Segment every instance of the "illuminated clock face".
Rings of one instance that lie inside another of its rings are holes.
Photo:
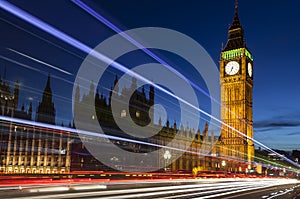
[[[230,75],[234,75],[237,74],[240,68],[240,66],[238,62],[234,61],[230,61],[230,63],[229,61],[225,67],[225,70],[226,74]]]
[[[249,61],[247,68],[248,68],[248,73],[250,77],[252,77],[252,73],[253,73],[252,69],[252,65]]]

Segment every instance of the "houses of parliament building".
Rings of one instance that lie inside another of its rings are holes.
[[[163,145],[170,142],[177,133],[181,138],[178,142],[174,143],[174,147],[182,148],[186,143],[190,143],[189,150],[194,153],[186,152],[177,159],[166,165],[162,153],[156,166],[161,169],[162,165],[173,171],[183,170],[192,171],[195,167],[199,170],[225,170],[235,172],[240,171],[253,163],[254,157],[252,108],[253,68],[253,57],[246,45],[243,29],[240,22],[236,4],[234,19],[228,31],[228,40],[221,53],[220,62],[221,112],[221,119],[223,123],[219,137],[214,136],[213,132],[209,131],[209,127],[207,123],[201,133],[200,129],[191,129],[182,125],[178,126],[175,121],[172,125],[168,120],[158,134],[153,137],[153,143]],[[1,117],[15,118],[11,120],[0,120],[0,173],[62,173],[80,170],[118,170],[117,163],[115,168],[107,167],[92,156],[72,129],[77,127],[70,123],[68,128],[55,128],[55,122],[56,111],[53,100],[50,74],[48,77],[41,101],[36,109],[35,118],[32,118],[33,108],[31,103],[26,111],[23,104],[19,110],[19,83],[16,82],[12,93],[5,80],[0,80],[0,113]],[[155,89],[150,85],[147,94],[144,87],[139,91],[136,87],[136,81],[133,77],[131,87],[122,89],[120,99],[133,88],[134,91],[130,103],[129,113],[120,111],[120,117],[131,117],[135,123],[142,126],[150,123],[154,113],[150,111],[155,101]],[[122,132],[117,126],[113,118],[110,104],[113,87],[107,100],[103,94],[98,93],[94,94],[95,86],[91,84],[90,95],[79,98],[80,89],[76,89],[75,100],[84,104],[86,97],[95,97],[96,114],[100,124],[112,134],[120,136]],[[127,150],[142,153],[156,149],[136,144],[123,142],[118,144]],[[117,85],[118,79],[117,75],[113,86]],[[158,126],[163,126],[159,121]],[[21,120],[27,122],[21,124]],[[171,154],[177,152],[171,150]],[[90,119],[90,115],[85,117]],[[43,123],[48,125],[39,125]]]

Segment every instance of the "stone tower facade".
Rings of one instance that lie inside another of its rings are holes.
[[[220,151],[222,155],[231,159],[235,159],[240,162],[248,162],[249,165],[253,160],[254,152],[254,148],[252,140],[248,138],[253,138],[252,100],[253,80],[253,58],[251,53],[247,47],[244,36],[244,31],[239,19],[238,12],[238,5],[236,2],[234,19],[228,31],[228,40],[226,45],[221,52],[220,63],[221,104],[222,102],[221,111],[221,120],[229,126],[223,125],[221,133],[221,144]],[[229,165],[229,170],[236,170],[237,165]]]

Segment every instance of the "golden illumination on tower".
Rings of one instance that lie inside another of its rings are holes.
[[[251,53],[247,47],[244,37],[244,31],[241,25],[238,14],[238,5],[236,2],[234,19],[228,31],[228,41],[221,53],[220,60],[220,70],[221,102],[223,106],[221,108],[221,120],[233,128],[235,129],[232,129],[227,126],[223,125],[221,130],[220,151],[221,155],[240,162],[248,162],[250,165],[253,160],[254,152],[254,146],[252,140],[248,138],[253,138],[252,100],[253,80],[253,58]],[[239,164],[233,164],[228,166],[230,170],[237,170]]]

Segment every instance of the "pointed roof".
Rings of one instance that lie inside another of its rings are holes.
[[[205,131],[208,131],[208,122],[206,122],[205,127]]]
[[[236,0],[235,5],[235,12],[233,22],[230,27],[229,30],[237,29],[238,28],[242,28],[239,18],[238,13],[238,1]]]
[[[114,85],[115,87],[118,82],[118,75],[116,74],[115,76]]]
[[[36,117],[36,121],[50,124],[55,124],[55,110],[53,101],[52,96],[52,91],[50,83],[50,74],[49,72],[45,89],[44,90],[42,100],[39,104],[37,108]]]
[[[48,76],[46,85],[44,90],[42,99],[42,103],[49,104],[53,103],[52,102],[52,92],[50,78],[50,73],[48,73]]]
[[[50,84],[50,73],[48,73],[48,76],[46,86],[44,90],[44,94],[46,92],[50,94],[51,93],[52,95],[52,92]]]
[[[46,85],[43,93],[42,101],[43,105],[44,103],[47,104],[51,104],[52,102],[52,91],[50,83],[50,73],[48,73],[48,76]]]
[[[226,45],[223,51],[234,50],[232,49],[245,48],[246,46],[246,45],[244,37],[244,31],[240,22],[238,12],[238,1],[236,0],[235,5],[235,12],[233,21],[228,31],[228,40]]]

